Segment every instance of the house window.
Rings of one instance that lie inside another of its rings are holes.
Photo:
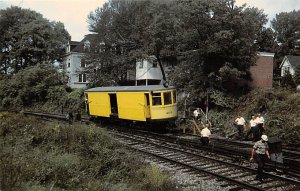
[[[86,68],[86,63],[85,59],[82,58],[80,61],[80,67],[84,68],[85,66]]]
[[[137,63],[138,63],[140,69],[143,68],[143,60],[141,59],[137,59]]]
[[[79,74],[79,82],[86,82],[86,74],[84,72],[83,74]]]
[[[284,70],[284,74],[286,75],[290,73],[290,67],[285,67]]]
[[[67,66],[69,68],[71,64],[70,61],[70,59],[68,59]]]
[[[153,68],[157,68],[157,63],[158,65],[157,61],[158,60],[153,60]]]

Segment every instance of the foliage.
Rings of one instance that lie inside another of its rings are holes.
[[[17,74],[13,75],[6,75],[0,82],[0,108],[4,109],[8,109],[19,110],[27,108],[31,110],[49,112],[63,112],[63,110],[67,111],[78,112],[84,110],[83,90],[77,90],[71,91],[66,85],[66,78],[64,74],[59,72],[53,67],[46,65],[40,64],[42,65],[31,66],[18,72]]]
[[[167,176],[161,174],[156,170],[153,174],[139,160],[131,155],[116,142],[102,129],[93,125],[88,126],[83,124],[74,125],[70,125],[58,123],[42,122],[27,116],[5,113],[0,113],[0,189],[3,190],[105,190],[147,190],[147,188],[154,188],[157,190],[174,190],[174,186],[169,183]]]
[[[288,73],[282,77],[281,83],[282,87],[291,88],[289,89],[294,89],[296,88],[296,84],[294,79],[292,75],[289,73]]]
[[[274,29],[276,36],[276,40],[278,44],[279,42],[279,46],[277,49],[275,57],[275,75],[280,75],[280,70],[278,69],[281,62],[285,55],[300,55],[299,43],[300,35],[300,22],[299,24],[300,18],[300,10],[297,11],[293,10],[295,11],[287,12],[283,12],[276,14],[276,16],[271,22],[272,28]]]
[[[81,109],[85,107],[84,98],[83,90],[81,89],[75,89],[66,96],[66,99],[64,105],[68,108],[73,112],[80,112]]]
[[[276,39],[275,32],[270,28],[262,28],[258,36],[257,43],[258,47],[258,51],[263,52],[273,52],[273,53],[277,51],[278,45],[276,43]]]
[[[259,9],[245,6],[235,6],[234,1],[196,1],[130,1],[111,0],[89,15],[89,29],[96,34],[94,49],[97,53],[92,51],[86,57],[88,65],[87,70],[92,86],[101,85],[123,85],[128,70],[135,69],[135,58],[143,58],[149,55],[155,55],[160,64],[163,59],[176,63],[169,76],[172,84],[177,86],[180,92],[186,92],[195,101],[204,99],[207,88],[222,92],[225,96],[240,95],[248,90],[247,81],[250,79],[248,69],[255,61],[257,48],[266,49],[271,46],[269,41],[273,37],[271,31],[262,27],[266,22],[266,15]],[[259,38],[259,43],[253,43]],[[213,18],[210,11],[214,12]]]
[[[213,127],[218,128],[219,133],[227,136],[231,135],[236,130],[233,124],[233,122],[239,112],[244,118],[248,123],[252,115],[256,115],[257,113],[261,113],[265,119],[265,123],[266,131],[267,135],[272,136],[276,136],[282,139],[283,143],[288,144],[293,144],[295,145],[300,144],[299,139],[300,134],[298,133],[300,114],[299,116],[300,102],[299,92],[294,92],[290,90],[286,89],[276,89],[268,91],[258,90],[253,90],[248,94],[241,97],[235,103],[235,107],[231,110],[213,110],[208,113],[213,124]]]
[[[1,71],[7,74],[12,72],[15,73],[24,68],[35,65],[39,63],[50,63],[52,64],[56,61],[61,61],[64,53],[64,46],[70,38],[68,33],[61,22],[51,22],[46,19],[40,14],[31,10],[13,6],[6,9],[0,9],[0,49],[2,53],[0,59],[0,67]]]

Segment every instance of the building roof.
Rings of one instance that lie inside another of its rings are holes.
[[[274,57],[275,53],[267,52],[257,52],[257,55],[260,56],[273,57]]]
[[[97,87],[85,90],[85,92],[124,92],[147,91],[151,91],[168,90],[174,89],[176,88],[172,86],[168,87],[167,88],[162,85],[151,85],[147,86],[121,86],[103,87]]]
[[[299,64],[300,66],[300,56],[296,56],[288,55],[286,56],[291,65],[296,68]]]
[[[299,65],[300,65],[300,56],[296,56],[288,55],[284,57],[279,67],[280,68],[282,68],[283,65],[286,60],[288,60],[288,61],[291,65],[291,66],[295,68]]]
[[[96,35],[94,34],[87,34],[89,35],[85,35],[84,39],[79,42],[75,41],[70,41],[70,45],[75,45],[74,48],[71,49],[71,52],[86,52],[84,47],[84,43],[87,41],[90,41],[88,42],[92,43],[96,41],[94,39]]]

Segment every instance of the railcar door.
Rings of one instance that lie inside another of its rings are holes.
[[[116,117],[118,117],[118,107],[117,98],[116,94],[109,94],[110,101],[111,111],[111,116]]]
[[[150,119],[150,102],[149,93],[145,93],[145,115],[146,119]]]

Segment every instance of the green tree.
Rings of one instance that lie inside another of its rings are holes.
[[[11,7],[9,8],[0,10],[0,49],[2,53],[0,57],[1,59],[1,65],[0,69],[5,73],[12,72],[16,72],[29,66],[35,65],[38,63],[52,63],[55,61],[61,61],[64,50],[64,45],[71,38],[61,22],[51,22],[46,19],[40,14],[34,11],[27,9],[23,9],[19,7]]]
[[[249,77],[248,68],[255,62],[258,46],[269,47],[263,43],[268,38],[272,36],[269,30],[264,30],[263,26],[267,21],[266,16],[262,10],[244,5],[240,7],[235,5],[233,0],[221,1],[217,0],[211,1],[200,1],[196,0],[190,1],[130,1],[110,0],[102,7],[89,15],[90,30],[97,34],[95,47],[98,51],[101,43],[105,51],[97,55],[88,55],[89,59],[94,58],[89,62],[92,67],[89,69],[92,79],[102,80],[101,84],[110,81],[117,82],[109,84],[120,84],[120,76],[125,76],[126,69],[135,67],[135,59],[154,54],[158,59],[162,58],[171,60],[178,63],[171,75],[172,83],[182,90],[189,92],[194,92],[197,97],[204,97],[203,92],[208,89],[214,89],[222,91],[228,95],[243,92],[247,87],[247,81]],[[111,55],[115,43],[119,47],[125,47],[125,53]],[[91,70],[98,65],[98,70]],[[122,69],[116,73],[115,68]]]
[[[96,9],[95,12],[89,15],[90,30],[96,33],[98,45],[96,45],[96,50],[102,50],[98,55],[88,55],[87,58],[90,62],[88,69],[92,82],[97,81],[101,84],[123,84],[126,79],[127,70],[134,70],[136,59],[144,58],[150,55],[155,55],[161,67],[161,56],[165,57],[166,55],[174,57],[176,40],[174,38],[175,25],[174,21],[176,21],[175,15],[171,5],[175,3],[171,1],[155,2],[157,1],[136,1],[130,0],[126,1],[114,0],[110,0],[101,8]],[[97,72],[93,71],[93,68],[97,68]],[[114,70],[118,67],[118,71]]]
[[[175,84],[189,92],[193,92],[195,97],[204,97],[206,90],[213,92],[218,92],[214,90],[220,90],[228,95],[236,95],[247,89],[247,80],[249,80],[249,76],[248,72],[249,66],[255,62],[257,47],[255,40],[257,40],[259,32],[262,31],[262,27],[267,21],[266,16],[263,11],[256,8],[246,7],[246,5],[240,6],[235,6],[234,1],[180,1],[177,12],[180,19],[180,26],[181,30],[177,33],[179,44],[178,48],[180,53],[179,64],[175,71],[174,76]],[[210,12],[214,13],[212,18]]]
[[[111,0],[104,4],[102,8],[98,8],[88,16],[89,26],[90,31],[96,33],[96,37],[91,47],[92,51],[86,54],[85,59],[88,66],[86,69],[91,86],[118,85],[126,83],[127,75],[127,71],[135,69],[135,62],[136,56],[131,51],[131,50],[141,46],[136,36],[136,31],[144,32],[141,27],[142,24],[137,24],[140,17],[136,15],[137,11],[141,11],[145,2]]]
[[[58,73],[56,69],[52,66],[44,64],[42,65],[30,66],[25,69],[21,70],[15,75],[6,75],[6,78],[0,79],[0,106],[3,108],[12,108],[16,109],[29,106],[33,106],[34,104],[38,103],[42,104],[48,101],[55,104],[59,105],[59,100],[64,98],[64,96],[67,92],[66,91],[66,78],[62,73]]]
[[[296,11],[295,10],[291,12],[282,12],[278,14],[276,14],[276,16],[271,22],[272,28],[274,29],[276,36],[276,40],[279,45],[275,57],[275,68],[278,68],[274,71],[275,75],[281,76],[280,75],[280,70],[278,69],[280,64],[284,57],[284,56],[289,55],[300,55],[299,41],[300,37],[300,10]]]
[[[276,50],[278,45],[276,43],[276,39],[275,32],[270,28],[265,28],[263,27],[261,32],[258,35],[257,43],[258,47],[258,51],[265,52],[273,52],[273,54]]]

